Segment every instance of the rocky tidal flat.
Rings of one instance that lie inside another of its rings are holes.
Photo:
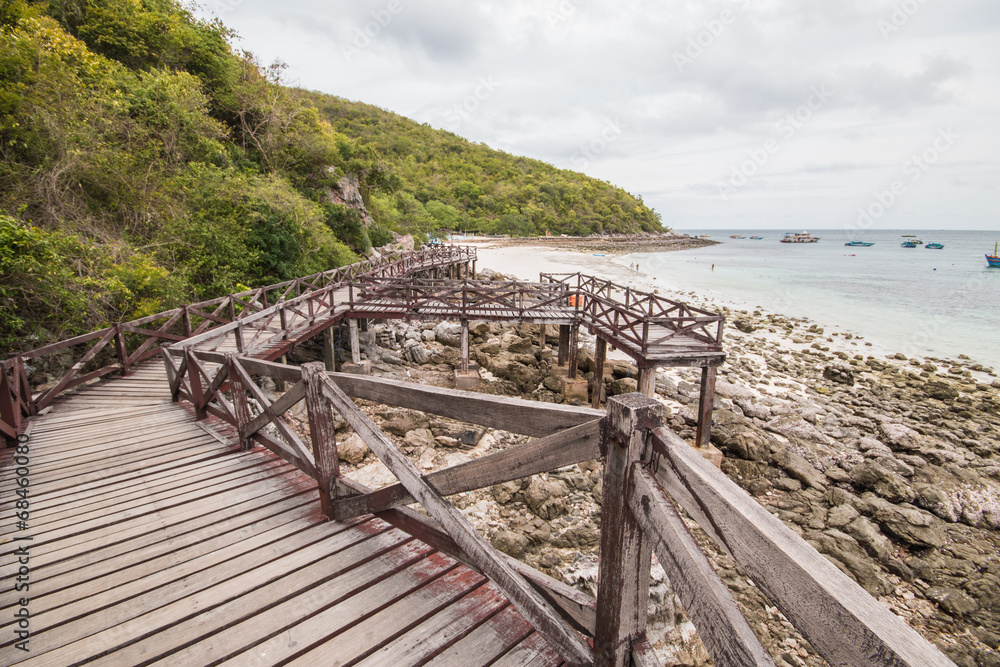
[[[866,354],[866,342],[851,334],[829,333],[813,323],[772,314],[724,309],[731,325],[726,328],[727,363],[719,371],[711,441],[723,452],[722,470],[783,522],[961,666],[1000,664],[1000,607],[1000,383],[993,372],[966,359],[952,360]],[[497,548],[590,593],[596,592],[602,472],[599,460],[451,498]],[[565,400],[552,373],[557,332],[550,326],[546,349],[539,348],[536,325],[471,324],[471,356],[481,369],[481,391],[553,402]],[[457,323],[390,322],[376,323],[362,335],[362,348],[376,375],[449,387],[459,360]],[[425,472],[448,467],[525,442],[528,438],[412,411],[365,404],[373,418]],[[803,665],[825,664],[747,577],[692,522],[688,524],[778,664]],[[649,624],[661,658],[683,665],[705,665],[709,660],[658,565],[654,565]],[[698,369],[662,369],[655,385],[670,427],[690,441],[694,440]],[[347,475],[373,488],[396,481],[345,424],[341,424],[337,447]],[[636,391],[636,368],[626,359],[612,358],[603,389],[609,395]],[[581,333],[579,364],[582,376],[592,378],[593,339]],[[301,345],[294,362],[319,358],[320,350]],[[302,414],[293,418],[300,430],[307,428]]]

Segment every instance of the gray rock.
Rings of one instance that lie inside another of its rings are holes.
[[[748,320],[742,318],[738,318],[733,321],[733,326],[742,332],[747,333],[752,333],[758,329],[753,323]]]
[[[452,322],[440,322],[433,330],[436,341],[448,346],[457,348],[460,344],[461,328],[459,324]]]
[[[852,505],[844,504],[831,508],[828,513],[827,520],[827,525],[833,528],[841,529],[853,521],[860,516],[859,512]]]
[[[781,457],[780,465],[790,476],[799,481],[804,485],[814,488],[820,491],[825,491],[826,487],[827,477],[804,458],[792,452],[788,451]]]
[[[404,438],[405,443],[409,446],[421,449],[427,447],[434,448],[436,444],[435,438],[433,434],[429,429],[423,428],[419,428],[408,432]]]
[[[501,530],[495,534],[490,543],[498,550],[513,557],[520,557],[528,546],[528,540],[526,536],[522,534],[507,530]]]
[[[939,528],[939,520],[929,513],[907,505],[894,505],[884,499],[867,494],[863,500],[866,505],[863,511],[867,514],[889,534],[908,544],[920,547],[941,547],[945,541],[945,532]]]
[[[826,366],[823,372],[823,377],[832,382],[849,386],[855,385],[855,376],[853,370],[846,366]]]
[[[534,477],[525,491],[525,500],[528,506],[535,515],[545,520],[549,520],[568,513],[568,508],[564,499],[569,490],[565,482],[554,479],[545,480],[539,477]]]
[[[971,598],[962,591],[957,589],[952,588],[932,587],[925,592],[926,596],[937,604],[942,610],[951,615],[961,617],[966,616],[978,611],[979,607],[975,600]]]
[[[342,441],[337,443],[337,455],[340,460],[352,464],[358,464],[362,462],[370,451],[367,445],[357,433],[353,433]]]
[[[882,441],[895,451],[903,450],[907,451],[920,449],[923,443],[923,437],[918,433],[912,429],[901,424],[889,423],[883,423],[880,428]]]
[[[859,516],[845,527],[845,532],[855,538],[862,547],[873,557],[884,563],[888,562],[892,555],[892,544],[881,532],[876,524],[863,516]]]
[[[914,491],[902,477],[888,470],[873,460],[866,460],[856,466],[851,472],[852,483],[862,488],[871,490],[892,502],[911,502],[915,497]]]
[[[634,378],[620,378],[611,382],[607,392],[609,396],[612,396],[636,392],[638,387],[637,382]]]

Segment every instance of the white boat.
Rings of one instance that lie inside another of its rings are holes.
[[[786,233],[780,242],[785,243],[817,243],[821,238],[816,237],[805,231],[798,233]]]

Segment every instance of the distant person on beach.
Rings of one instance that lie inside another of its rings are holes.
[[[711,267],[711,271],[715,272],[714,271],[714,266],[716,265],[712,264]]]

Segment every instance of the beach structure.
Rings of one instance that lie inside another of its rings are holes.
[[[161,313],[9,358],[0,372],[0,426],[12,445],[0,454],[0,495],[4,509],[0,541],[0,571],[30,588],[30,595],[7,587],[0,593],[0,661],[4,664],[224,664],[657,665],[645,635],[651,553],[655,552],[717,666],[774,664],[673,507],[683,507],[832,665],[949,665],[944,656],[756,502],[662,423],[662,405],[642,392],[611,398],[605,410],[543,403],[333,372],[331,327],[345,319],[402,317],[494,319],[558,325],[570,342],[559,347],[572,373],[574,327],[587,326],[602,340],[651,363],[721,363],[721,319],[628,290],[619,303],[616,285],[578,274],[543,276],[539,283],[490,284],[475,282],[475,250],[444,247],[385,258]],[[592,598],[495,550],[448,500],[449,496],[595,459],[604,463],[598,594]],[[351,399],[413,409],[534,437],[530,442],[443,470],[421,472]],[[342,418],[399,481],[374,491],[340,473],[335,426]],[[48,389],[33,392],[25,367],[54,352],[72,354],[73,368]],[[276,362],[295,345],[323,333],[328,360],[298,367]],[[304,410],[309,435],[297,432],[284,415]],[[287,387],[278,399],[261,390],[263,377]],[[365,370],[356,353],[348,370]]]

